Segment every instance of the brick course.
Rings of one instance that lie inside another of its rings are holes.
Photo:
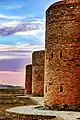
[[[39,51],[33,52],[32,57],[32,92],[33,96],[43,96],[44,92],[44,55],[45,51],[43,50]]]
[[[80,2],[77,1],[79,0],[74,0],[72,3],[67,0],[63,0],[65,1],[58,2],[50,6],[46,12],[46,30],[45,51],[45,79],[44,86],[45,84],[44,91],[45,91],[44,96],[44,105],[47,106],[51,107],[55,105],[80,105]]]
[[[27,64],[26,69],[25,82],[25,90],[26,94],[32,94],[32,65],[28,65]]]

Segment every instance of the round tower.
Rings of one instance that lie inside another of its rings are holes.
[[[44,105],[48,107],[50,107],[50,109],[52,109],[56,106],[62,105],[63,107],[66,106],[71,106],[80,105],[80,4],[79,0],[66,0],[62,1],[55,3],[48,8],[46,12],[46,30],[45,49],[45,70],[44,95]]]
[[[28,65],[27,64],[26,69],[25,82],[25,91],[27,95],[30,94],[32,94],[32,65],[30,65],[32,64]]]
[[[33,96],[43,96],[44,92],[44,55],[45,51],[43,50],[39,51],[37,51],[33,52],[32,57],[32,92]]]

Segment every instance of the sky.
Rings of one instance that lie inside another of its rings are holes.
[[[45,12],[48,7],[55,2],[59,0],[0,0],[0,84],[4,84],[17,85],[24,86],[25,82],[25,67],[27,64],[31,64],[32,60],[32,52],[35,51],[45,49]]]

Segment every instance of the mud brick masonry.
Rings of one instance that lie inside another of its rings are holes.
[[[80,1],[78,0],[62,0],[62,1],[54,3],[47,9],[46,14],[46,27],[45,46],[45,50],[33,52],[32,56],[32,87],[29,86],[31,83],[26,85],[26,91],[28,85],[29,87],[30,90],[32,88],[32,92],[33,96],[43,96],[44,94],[44,106],[50,108],[50,109],[54,109],[56,107],[61,108],[59,107],[67,108],[67,106],[71,108],[69,109],[74,109],[76,105],[78,109],[79,107],[80,109]],[[31,76],[29,80],[30,82],[31,80]]]
[[[26,69],[25,82],[25,91],[27,95],[30,94],[32,94],[32,65],[30,65],[32,64],[28,65],[27,64]]]
[[[39,51],[37,51],[33,52],[32,57],[32,92],[33,96],[43,96],[44,92],[44,61],[45,55],[44,57],[45,51],[43,50]]]
[[[60,105],[67,106],[67,105],[72,106],[79,105],[80,107],[80,4],[79,0],[65,0],[63,1],[62,1],[55,3],[48,8],[46,12],[46,30],[45,49],[45,70],[44,91],[45,89],[44,98],[44,105],[52,109],[56,104],[56,106]]]

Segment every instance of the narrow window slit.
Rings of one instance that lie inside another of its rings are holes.
[[[63,92],[63,86],[60,86],[60,92]]]
[[[45,88],[45,92],[47,93],[47,85]]]
[[[53,52],[51,52],[51,58],[53,58]]]
[[[60,58],[62,58],[62,51],[60,51]]]

